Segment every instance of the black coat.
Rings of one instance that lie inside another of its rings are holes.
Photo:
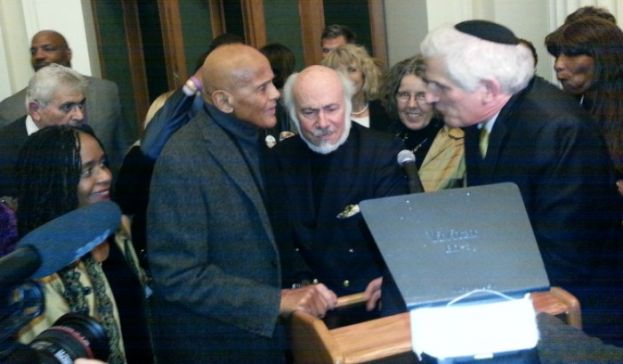
[[[17,183],[15,172],[15,167],[17,163],[19,152],[22,146],[28,138],[26,127],[26,115],[0,129],[0,196],[15,196],[16,193]]]
[[[275,363],[282,359],[282,342],[278,322],[281,282],[279,257],[260,189],[255,180],[253,171],[233,138],[215,120],[217,112],[213,109],[209,112],[202,111],[171,136],[157,160],[153,173],[147,213],[148,258],[153,277],[152,316],[152,334],[158,363],[236,363],[258,362]],[[228,118],[222,122],[243,123],[219,112],[218,117]]]
[[[525,90],[513,97],[501,111],[490,134],[486,159],[482,159],[479,152],[479,130],[475,126],[466,129],[466,153],[467,183],[472,186],[501,182],[515,182],[519,187],[529,216],[552,284],[563,285],[590,277],[599,261],[599,256],[606,248],[617,219],[617,209],[612,168],[605,145],[589,115],[582,110],[574,100],[540,78],[535,78]]]
[[[479,129],[475,126],[465,129],[465,152],[468,185],[480,185],[501,182],[514,182],[519,186],[545,265],[551,285],[563,286],[577,296],[582,304],[585,328],[589,329],[592,320],[587,314],[605,312],[607,306],[619,307],[607,313],[606,325],[592,332],[601,336],[603,329],[613,332],[611,323],[617,310],[621,314],[621,303],[607,302],[620,294],[623,263],[620,252],[621,240],[620,217],[621,202],[616,192],[612,165],[597,126],[575,100],[537,76],[526,89],[511,98],[501,111],[491,131],[486,158],[482,159],[479,152]]]
[[[382,259],[360,213],[344,218],[336,217],[350,205],[355,205],[365,199],[408,193],[407,179],[396,163],[396,155],[403,146],[399,140],[365,128],[353,123],[349,137],[346,142],[335,151],[325,156],[311,151],[299,136],[288,138],[272,150],[267,163],[267,193],[271,215],[271,220],[282,259],[283,283],[286,288],[300,281],[317,279],[340,295],[363,291],[371,280],[382,275],[384,267]]]
[[[387,113],[380,100],[370,100],[369,103],[369,109],[370,129],[380,131],[388,131],[391,123],[391,119]]]

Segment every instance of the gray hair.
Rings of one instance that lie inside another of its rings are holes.
[[[532,54],[528,48],[520,44],[510,45],[492,42],[458,31],[452,26],[446,26],[433,31],[426,36],[420,47],[424,58],[439,58],[445,65],[447,76],[465,91],[474,91],[482,79],[493,79],[498,81],[503,92],[513,94],[525,88],[534,75],[534,62]]]
[[[296,112],[296,106],[293,93],[294,85],[298,79],[299,73],[297,72],[289,76],[283,88],[283,98],[284,104],[293,123],[299,135],[302,135],[300,127],[300,122],[298,119]],[[344,93],[345,117],[350,118],[352,107],[351,99],[354,93],[354,87],[351,81],[344,75],[340,72],[335,71],[339,77],[343,88]]]
[[[52,101],[56,90],[61,87],[66,88],[72,91],[80,91],[85,97],[88,84],[88,80],[83,76],[74,70],[68,67],[53,63],[38,70],[30,80],[27,88],[25,101],[27,110],[30,102],[36,102],[42,107],[46,107],[48,103]]]

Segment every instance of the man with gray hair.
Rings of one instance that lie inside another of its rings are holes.
[[[519,186],[545,265],[551,284],[568,289],[579,298],[584,310],[585,328],[591,327],[596,302],[594,293],[604,294],[601,304],[615,293],[607,285],[611,282],[620,282],[619,230],[620,208],[614,185],[612,167],[604,142],[591,122],[590,116],[579,107],[576,101],[534,74],[533,57],[508,28],[495,23],[479,20],[470,20],[429,33],[420,46],[426,62],[427,101],[434,103],[448,125],[464,128],[467,184],[471,186],[513,181]]]
[[[86,107],[88,118],[84,120],[93,130],[96,135],[101,141],[107,154],[114,175],[115,177],[125,155],[135,138],[136,130],[135,125],[122,117],[122,113],[118,87],[113,81],[87,76],[82,76],[89,82],[84,94],[87,99]],[[32,68],[36,72],[49,65],[55,63],[71,68],[72,51],[64,36],[55,30],[41,30],[32,37],[30,45],[31,61]],[[28,110],[24,108],[26,89],[22,89],[16,93],[0,101],[0,128],[26,115]]]
[[[26,91],[25,104],[28,114],[0,129],[0,196],[14,196],[14,167],[18,158],[19,151],[29,135],[44,127],[55,125],[66,125],[81,126],[85,119],[85,97],[87,86],[87,80],[81,75],[70,68],[56,64],[52,64],[37,71],[30,81]]]
[[[281,142],[271,150],[266,166],[267,196],[272,223],[282,259],[283,285],[288,286],[319,282],[323,283],[338,295],[365,292],[370,312],[374,309],[380,295],[384,263],[358,209],[358,203],[365,199],[409,193],[406,177],[396,162],[396,156],[402,147],[402,143],[388,135],[369,130],[350,121],[352,87],[350,81],[334,70],[323,66],[311,66],[289,78],[284,87],[284,101],[298,134]],[[365,318],[368,314],[360,312]]]

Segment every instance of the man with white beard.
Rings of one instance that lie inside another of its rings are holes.
[[[402,147],[401,141],[384,134],[361,127],[350,120],[352,87],[346,77],[329,68],[315,65],[289,77],[284,87],[284,102],[299,134],[284,141],[271,150],[265,167],[267,186],[267,202],[282,261],[283,285],[289,287],[318,282],[323,283],[339,296],[359,292],[365,292],[369,314],[363,312],[358,318],[371,318],[378,315],[377,304],[381,295],[382,276],[385,269],[382,258],[359,211],[358,204],[361,200],[408,193],[408,180],[396,162],[396,156]]]

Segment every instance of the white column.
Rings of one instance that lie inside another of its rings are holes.
[[[29,45],[29,40],[25,32],[24,18],[20,2],[13,0],[0,0],[0,99],[3,99],[24,87],[30,78],[33,72],[30,64]]]
[[[0,100],[7,96],[11,94],[11,86],[9,76],[10,74],[6,60],[7,59],[7,55],[5,51],[6,46],[4,44],[2,27],[0,27],[0,61],[0,79]]]
[[[57,31],[65,36],[72,51],[72,68],[83,74],[99,76],[100,72],[99,60],[90,4],[88,0],[0,0],[0,45],[2,49],[0,53],[0,99],[4,98],[26,86],[33,72],[30,62],[29,46],[32,36],[40,30],[49,29]]]

